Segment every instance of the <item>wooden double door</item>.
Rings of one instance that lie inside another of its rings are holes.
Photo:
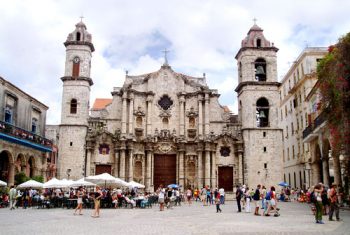
[[[154,157],[154,189],[156,190],[159,186],[161,184],[165,187],[170,184],[175,184],[176,182],[176,155],[161,155],[155,154]]]
[[[95,175],[101,174],[103,173],[107,173],[111,174],[111,165],[96,165],[95,171]]]
[[[222,167],[218,167],[218,178],[219,188],[224,188],[224,190],[228,192],[232,192],[233,190],[233,167],[228,166],[224,166]]]

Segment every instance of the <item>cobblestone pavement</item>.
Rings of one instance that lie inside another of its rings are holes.
[[[222,206],[222,213],[216,213],[215,206],[202,206],[199,202],[189,206],[187,204],[160,212],[158,206],[154,206],[150,209],[105,209],[101,210],[101,218],[94,218],[90,217],[92,210],[83,210],[84,215],[73,215],[73,209],[36,209],[30,208],[25,210],[21,208],[11,211],[8,208],[0,209],[0,235],[23,234],[27,235],[34,234],[104,234],[122,234],[126,235],[143,234],[161,234],[165,235],[176,234],[184,235],[189,234],[198,234],[202,235],[207,234],[213,235],[220,234],[224,235],[233,234],[330,234],[350,234],[350,211],[341,211],[342,222],[333,221],[328,221],[328,217],[324,217],[325,225],[315,224],[309,205],[295,202],[287,203],[279,203],[281,217],[272,217],[255,216],[251,213],[236,213],[236,203],[231,201]]]

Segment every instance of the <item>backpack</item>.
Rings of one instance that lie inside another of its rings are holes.
[[[270,191],[266,193],[265,199],[267,200],[271,200],[271,191]]]
[[[317,202],[317,200],[316,196],[314,192],[311,192],[310,197],[310,202],[315,203]]]

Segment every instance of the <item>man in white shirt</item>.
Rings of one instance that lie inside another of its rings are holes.
[[[9,192],[10,206],[10,210],[15,209],[16,201],[17,194],[17,190],[15,189],[13,185],[12,185],[10,190]]]
[[[220,188],[219,190],[220,198],[220,204],[224,204],[225,202],[225,195],[224,188]]]

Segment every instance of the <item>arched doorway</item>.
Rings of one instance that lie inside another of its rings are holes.
[[[193,161],[189,161],[187,165],[187,179],[186,186],[192,188],[194,188],[195,184],[195,178],[196,174],[195,169],[195,163]]]
[[[26,164],[25,158],[23,154],[19,154],[17,157],[16,161],[15,162],[15,174],[19,173],[20,172],[24,172],[26,169],[25,170]]]
[[[0,154],[0,180],[7,182],[9,181],[10,162],[10,153],[9,153],[6,151],[2,151]]]
[[[29,176],[31,178],[35,176],[35,162],[34,157],[30,157],[28,161],[27,168],[27,176]]]

